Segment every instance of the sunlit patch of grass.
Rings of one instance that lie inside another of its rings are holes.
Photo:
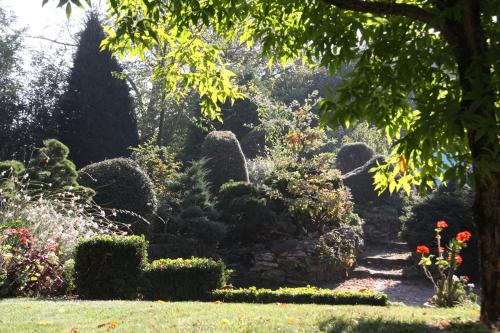
[[[476,323],[479,316],[479,309],[474,307],[443,309],[430,309],[393,305],[385,307],[367,306],[346,306],[278,304],[261,304],[181,302],[109,301],[43,301],[24,299],[8,299],[0,301],[0,332],[104,332],[108,331],[125,332],[350,332],[418,333],[433,332],[489,332]]]

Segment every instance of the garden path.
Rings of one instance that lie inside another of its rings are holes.
[[[346,280],[327,287],[340,290],[361,290],[366,289],[383,292],[389,296],[389,300],[393,302],[400,302],[412,306],[422,306],[433,294],[433,289],[430,283],[424,280],[417,274],[412,279],[408,276],[406,268],[410,268],[412,264],[411,253],[407,244],[403,242],[395,241],[391,242],[377,243],[368,244],[365,250],[359,259],[358,264],[354,269],[346,274]]]

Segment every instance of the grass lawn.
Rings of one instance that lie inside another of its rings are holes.
[[[0,299],[0,332],[124,332],[336,332],[379,332],[388,333],[399,332],[403,333],[448,332],[490,332],[472,323],[478,319],[479,312],[477,308],[430,309],[393,305],[385,307],[371,306],[333,306],[325,305],[259,304],[182,302],[96,301],[43,301],[24,299]]]

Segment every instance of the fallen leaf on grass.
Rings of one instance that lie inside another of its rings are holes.
[[[79,332],[77,328],[71,328],[70,333],[78,333]]]
[[[38,324],[39,325],[41,325],[46,326],[51,324],[52,323],[46,320],[41,320],[43,321],[39,321]]]
[[[293,325],[297,324],[297,320],[293,318],[288,318],[287,321],[287,323]]]
[[[220,304],[223,302],[221,301],[215,301],[211,303],[215,304]]]
[[[229,324],[229,320],[225,318],[221,320],[221,324],[225,325],[228,324]]]
[[[100,324],[96,327],[99,328],[104,328],[106,327],[111,328],[115,328],[120,325],[119,324],[119,323],[115,321],[110,322],[101,324]]]

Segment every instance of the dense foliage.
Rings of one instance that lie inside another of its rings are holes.
[[[221,214],[221,220],[228,228],[225,240],[225,243],[233,245],[241,242],[251,244],[257,241],[263,241],[275,239],[285,233],[278,224],[276,213],[268,205],[269,199],[264,191],[253,184],[246,182],[228,182],[222,186],[217,197],[218,200],[217,207]]]
[[[131,228],[133,232],[144,235],[147,231],[149,223],[147,219],[151,218],[156,211],[157,207],[157,200],[154,190],[154,186],[148,176],[133,160],[122,158],[118,158],[104,161],[89,165],[80,170],[78,180],[80,184],[90,187],[96,191],[94,201],[102,207],[111,211],[110,219],[114,220]]]
[[[121,67],[109,52],[100,50],[100,45],[105,36],[103,30],[96,14],[91,14],[87,19],[85,28],[81,33],[77,51],[74,58],[73,66],[65,92],[61,98],[55,119],[58,125],[58,136],[71,150],[71,158],[79,168],[94,162],[98,162],[110,158],[130,156],[128,147],[138,145],[138,135],[136,122],[132,106],[132,101],[127,84],[116,75],[122,72]]]
[[[92,189],[79,185],[77,181],[78,175],[76,168],[73,162],[68,159],[69,151],[68,147],[59,141],[54,139],[48,139],[43,141],[44,147],[39,149],[34,157],[29,161],[28,165],[27,174],[29,178],[31,191],[40,195],[47,192],[71,192],[81,196],[87,199],[92,197],[95,193]]]
[[[402,235],[404,240],[413,248],[422,243],[435,247],[436,241],[432,234],[435,227],[436,221],[444,219],[448,224],[447,232],[441,235],[443,244],[447,243],[453,235],[463,230],[468,230],[475,233],[476,228],[473,222],[473,218],[471,209],[473,202],[473,194],[470,188],[457,189],[452,186],[449,189],[443,186],[433,192],[423,197],[416,197],[412,203],[405,207],[405,214],[401,217],[403,228]],[[477,279],[479,276],[479,257],[477,245],[478,240],[477,237],[473,237],[470,242],[469,246],[462,251],[462,256],[465,260],[457,272],[460,274],[468,275]]]
[[[84,299],[135,299],[137,296],[142,274],[142,270],[147,261],[147,243],[143,237],[137,236],[130,236],[126,237],[120,236],[102,236],[84,240],[78,244],[75,255],[75,279],[76,291],[79,296]]]
[[[182,235],[188,238],[193,237],[199,241],[199,246],[204,247],[213,248],[225,235],[226,229],[219,219],[219,213],[215,206],[215,201],[209,190],[209,185],[206,179],[207,173],[204,160],[192,162],[191,166],[186,169],[180,176],[178,181],[171,184],[170,190],[175,193],[178,200],[171,202],[172,208],[174,215],[167,226],[167,230],[172,233]]]
[[[223,262],[209,259],[192,257],[191,259],[162,259],[154,261],[148,265],[144,270],[144,280],[142,290],[146,299],[153,300],[186,301],[184,300],[207,300],[212,291],[223,287],[227,283],[228,273]]]
[[[343,304],[352,305],[362,305],[360,304],[386,306],[388,299],[387,295],[382,293],[367,291],[333,291],[329,289],[322,289],[310,286],[298,288],[281,288],[276,290],[251,288],[243,289],[216,290],[212,294],[213,299],[225,302],[262,303],[286,303],[309,304],[320,304],[339,305]]]

